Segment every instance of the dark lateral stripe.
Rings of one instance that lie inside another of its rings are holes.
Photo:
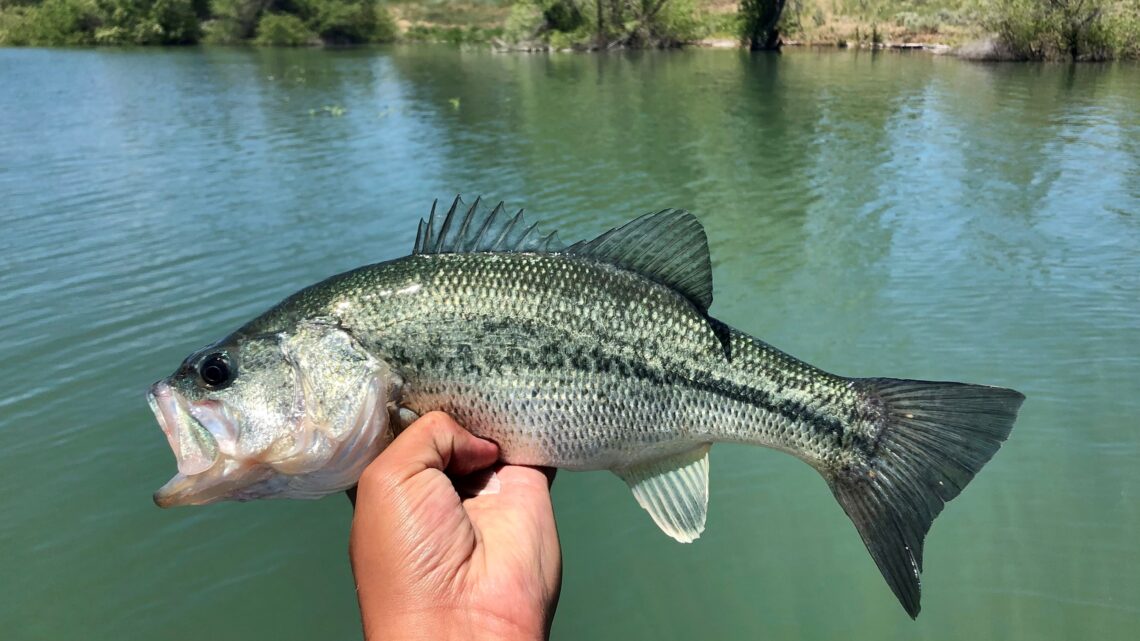
[[[664,387],[676,386],[707,393],[759,408],[793,423],[809,425],[819,432],[831,435],[838,443],[846,434],[854,447],[864,449],[870,446],[858,432],[848,432],[840,418],[823,414],[805,404],[762,389],[740,385],[697,372],[695,379],[675,370],[653,368],[643,361],[610,354],[597,345],[583,345],[570,335],[551,337],[550,328],[538,326],[532,322],[507,319],[484,319],[479,322],[479,333],[484,336],[502,334],[510,335],[514,342],[497,349],[474,350],[470,345],[459,343],[411,353],[397,346],[390,355],[396,363],[405,363],[418,372],[429,369],[475,378],[500,374],[507,370],[549,371],[572,370],[585,374],[611,375]]]

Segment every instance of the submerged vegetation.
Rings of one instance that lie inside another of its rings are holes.
[[[411,40],[493,43],[506,49],[545,50],[670,47],[699,41],[746,45],[753,49],[777,49],[786,42],[875,48],[890,43],[981,43],[963,51],[978,58],[1099,60],[1140,56],[1140,0],[386,0],[74,0],[0,0],[0,45],[49,45],[247,43],[270,46],[339,45]]]

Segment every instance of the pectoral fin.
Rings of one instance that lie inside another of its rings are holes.
[[[705,444],[695,449],[680,454],[615,471],[630,487],[639,504],[647,511],[662,531],[679,542],[688,543],[699,537],[705,526],[708,498],[708,455],[709,445]]]

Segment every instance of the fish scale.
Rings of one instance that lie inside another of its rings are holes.
[[[249,332],[283,328],[293,315],[333,317],[406,377],[402,403],[419,413],[442,408],[477,434],[500,443],[505,461],[578,470],[606,469],[638,463],[713,440],[744,442],[792,452],[816,466],[836,454],[837,442],[810,419],[823,407],[808,405],[796,420],[756,405],[762,394],[773,407],[813,398],[799,384],[817,387],[835,378],[734,330],[727,351],[706,317],[675,291],[604,263],[567,254],[495,254],[492,261],[479,254],[430,255],[373,266],[327,282],[283,304],[281,318],[270,315]],[[609,413],[596,413],[596,397],[604,391]],[[363,292],[374,293],[365,304]],[[700,380],[704,385],[684,390]]]
[[[912,617],[919,611],[923,542],[933,520],[995,453],[1011,429],[1024,396],[1013,390],[964,383],[837,377],[711,318],[712,276],[707,241],[699,220],[681,209],[648,214],[590,240],[568,245],[498,208],[461,208],[458,198],[445,215],[421,222],[412,256],[353,270],[306,287],[220,341],[189,356],[175,374],[151,388],[150,402],[179,460],[179,474],[154,497],[161,506],[268,497],[315,497],[352,486],[367,463],[414,417],[436,410],[447,412],[474,434],[497,442],[504,462],[616,473],[629,485],[635,498],[664,532],[680,542],[694,541],[704,529],[708,504],[708,447],[722,441],[784,450],[818,470],[853,523],[897,599]]]

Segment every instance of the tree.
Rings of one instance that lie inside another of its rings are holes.
[[[748,43],[751,50],[779,50],[780,45],[779,23],[787,0],[741,0],[740,11],[742,18],[742,36]]]

